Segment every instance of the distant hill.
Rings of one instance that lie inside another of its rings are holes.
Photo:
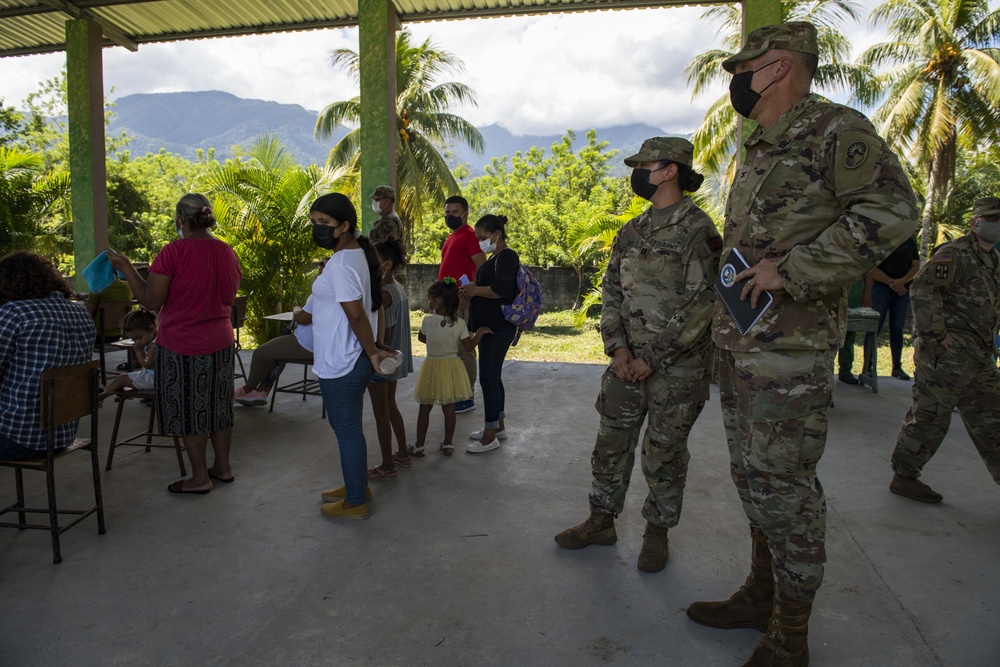
[[[347,133],[346,129],[338,129],[333,138],[320,144],[313,138],[313,130],[318,113],[296,105],[241,98],[219,91],[138,94],[121,97],[115,101],[117,115],[110,124],[109,133],[115,135],[123,131],[135,137],[129,147],[134,156],[164,150],[194,159],[197,149],[215,148],[219,158],[232,156],[232,147],[238,145],[248,149],[260,135],[269,134],[277,137],[296,160],[303,164],[324,164],[330,149]],[[526,151],[533,146],[548,148],[562,137],[562,133],[549,135],[515,135],[495,123],[479,129],[485,139],[486,149],[483,155],[477,155],[465,146],[453,146],[452,166],[465,163],[474,176],[483,173],[483,168],[493,157],[512,156],[518,151]],[[634,124],[597,129],[597,137],[619,151],[618,159],[636,151],[644,138],[664,134],[662,130],[647,125]],[[577,146],[583,145],[588,128],[577,130]],[[613,168],[616,174],[625,173],[625,167],[616,159]]]

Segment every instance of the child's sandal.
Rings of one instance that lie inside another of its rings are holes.
[[[416,447],[412,445],[408,447],[408,451],[411,456],[421,458],[425,456],[425,451],[423,446]]]
[[[441,450],[445,456],[450,456],[454,453],[454,448],[453,444],[449,443],[441,443]]]

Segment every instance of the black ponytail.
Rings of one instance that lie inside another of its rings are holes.
[[[685,192],[694,192],[698,190],[704,181],[704,176],[698,172],[694,171],[692,167],[679,163],[672,163],[677,165],[678,171],[677,182],[681,190]]]
[[[369,269],[370,275],[370,285],[372,300],[372,312],[377,311],[382,305],[382,296],[381,275],[378,258],[374,247],[368,238],[362,234],[357,237],[357,242],[365,254]]]

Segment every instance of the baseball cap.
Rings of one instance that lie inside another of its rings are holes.
[[[996,215],[1000,215],[1000,197],[986,197],[975,200],[973,207],[973,213],[974,217],[980,217]]]
[[[386,185],[381,185],[376,187],[370,199],[376,200],[386,198],[396,199],[395,190],[392,186]]]
[[[644,141],[638,153],[623,160],[626,165],[635,168],[639,163],[666,161],[676,162],[690,167],[693,162],[693,145],[687,140],[677,137],[654,137]]]

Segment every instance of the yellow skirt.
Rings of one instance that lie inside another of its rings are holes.
[[[426,405],[446,405],[473,398],[473,393],[465,367],[461,360],[457,356],[426,358],[420,368],[414,391],[414,398],[418,403]]]

